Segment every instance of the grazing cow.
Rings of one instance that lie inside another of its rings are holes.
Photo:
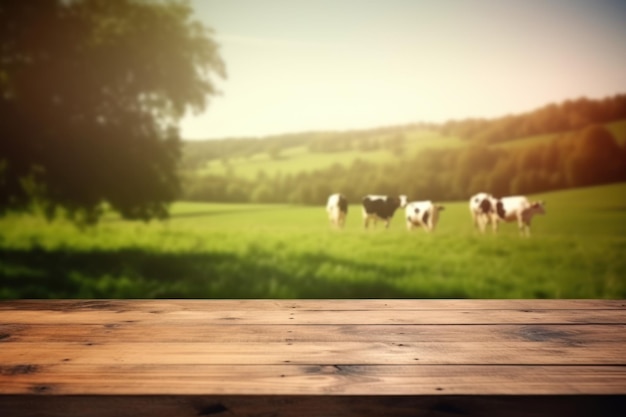
[[[348,202],[345,196],[341,194],[337,193],[329,196],[326,207],[330,223],[334,226],[338,228],[343,228],[347,214],[348,210]]]
[[[440,211],[444,210],[443,206],[434,204],[430,201],[415,201],[407,204],[405,209],[407,225],[407,229],[410,231],[415,227],[424,227],[426,231],[430,232],[434,230],[438,221]]]
[[[510,222],[517,221],[520,233],[529,237],[532,217],[536,214],[545,214],[545,203],[541,201],[537,202],[531,202],[524,196],[514,196],[499,198],[495,198],[491,195],[486,193],[480,193],[470,198],[470,208],[474,221],[474,225],[484,232],[487,225],[491,224],[494,232],[498,231],[498,222]]]
[[[545,214],[545,203],[541,201],[530,202],[525,196],[512,196],[498,199],[495,206],[495,213],[497,217],[497,221],[508,222],[512,222],[517,221],[520,233],[526,236],[530,236],[530,229],[532,217],[536,214]],[[496,225],[494,229],[498,229]]]
[[[478,193],[470,198],[469,205],[470,212],[474,223],[474,227],[479,229],[481,233],[484,233],[488,224],[492,224],[494,232],[497,230],[497,221],[495,212],[495,208],[497,200],[490,194],[484,193]]]
[[[406,195],[401,195],[397,197],[376,195],[366,195],[362,201],[364,227],[367,228],[371,218],[374,223],[379,219],[385,222],[385,227],[388,228],[390,221],[398,207],[405,207],[407,200]]]

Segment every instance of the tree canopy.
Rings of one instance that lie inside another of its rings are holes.
[[[0,213],[15,209],[22,210],[39,204],[51,216],[60,208],[79,221],[92,222],[98,220],[104,202],[127,218],[149,219],[166,215],[168,203],[177,197],[180,187],[177,169],[181,143],[177,124],[187,110],[199,111],[205,108],[210,97],[216,94],[215,77],[225,77],[225,68],[210,29],[192,19],[192,11],[187,3],[172,1],[120,0],[0,0],[0,190]]]
[[[604,98],[605,99],[594,100],[583,97],[575,100],[568,100],[559,104],[554,103],[530,112],[516,115],[510,115],[493,119],[469,119],[457,121],[452,120],[443,124],[440,129],[443,133],[457,136],[469,140],[478,140],[485,143],[500,143],[534,135],[578,130],[594,124],[603,124],[613,121],[626,119],[626,93]]]

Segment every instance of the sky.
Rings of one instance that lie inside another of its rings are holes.
[[[226,67],[227,79],[214,78],[221,94],[211,98],[204,113],[186,115],[181,122],[181,136],[185,139],[257,137],[296,132],[364,129],[423,122],[442,122],[473,117],[490,118],[530,111],[548,104],[583,97],[594,99],[626,92],[626,0],[234,0],[191,0],[195,18],[212,29]]]

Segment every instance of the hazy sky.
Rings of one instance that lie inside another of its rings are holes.
[[[626,0],[288,0],[191,0],[197,18],[213,29],[227,67],[228,78],[218,83],[222,94],[212,99],[205,113],[185,118],[181,125],[183,138],[190,139],[255,136],[314,130],[340,130],[376,127],[424,121],[439,122],[470,117],[492,117],[528,111],[552,102],[581,97],[600,98],[626,91]]]

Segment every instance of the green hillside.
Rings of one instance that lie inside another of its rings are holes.
[[[620,143],[622,146],[626,146],[626,119],[621,121],[615,122],[607,124],[607,127],[609,130]]]
[[[204,162],[203,166],[195,171],[197,175],[234,175],[253,180],[261,172],[271,176],[279,173],[284,174],[296,174],[303,171],[314,171],[328,168],[336,164],[347,166],[351,165],[356,159],[378,163],[387,163],[414,155],[426,149],[437,149],[456,148],[467,146],[468,142],[454,136],[445,136],[441,132],[433,130],[415,130],[406,135],[406,148],[400,155],[389,149],[381,149],[367,152],[356,150],[333,152],[312,152],[304,145],[283,148],[278,158],[273,158],[268,151],[258,152],[248,157],[237,157],[217,159],[212,159]],[[566,133],[559,133],[549,133],[520,138],[491,146],[507,148],[520,148],[548,142]],[[606,124],[605,126],[622,146],[626,146],[626,120]],[[186,145],[193,147],[193,142]],[[385,138],[380,138],[383,143]]]
[[[182,166],[184,199],[209,202],[321,204],[330,193],[341,192],[349,196],[362,196],[366,194],[406,194],[416,199],[461,200],[478,191],[488,191],[497,195],[528,194],[626,181],[626,94],[599,100],[577,99],[547,106],[528,113],[492,119],[473,119],[447,122],[443,124],[417,124],[356,131],[306,132],[255,139],[248,139],[186,142]]]
[[[575,133],[575,131],[572,132],[546,133],[517,139],[494,145],[495,146],[506,148],[524,148],[533,145],[546,143],[552,140],[565,135],[568,133]],[[606,129],[610,132],[621,146],[626,146],[626,120],[615,121],[604,125]],[[576,136],[572,135],[570,136],[573,138]]]
[[[413,155],[427,148],[447,148],[464,146],[466,144],[457,137],[447,137],[436,131],[418,130],[406,133],[404,143],[401,153],[385,147],[386,139],[384,135],[377,138],[382,144],[379,149],[364,151],[356,149],[330,152],[316,152],[303,145],[282,148],[280,154],[276,157],[272,157],[270,151],[258,152],[250,156],[215,159],[207,161],[195,171],[197,175],[238,176],[247,179],[255,179],[260,172],[270,176],[278,174],[296,174],[303,171],[310,172],[329,168],[337,164],[349,167],[356,159],[376,163],[389,163],[399,159],[403,159],[408,155]]]

